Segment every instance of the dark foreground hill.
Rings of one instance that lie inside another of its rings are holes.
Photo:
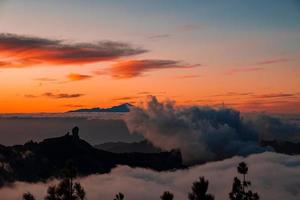
[[[139,153],[157,153],[162,151],[162,150],[156,147],[150,142],[146,140],[142,140],[144,141],[130,143],[122,142],[110,142],[97,145],[95,145],[95,148],[111,152],[120,153],[141,152]],[[261,142],[260,140],[260,145],[265,147],[269,147],[269,149],[279,153],[291,155],[299,155],[300,153],[300,143],[287,141],[266,140],[262,140]]]
[[[162,150],[156,147],[150,142],[146,140],[142,140],[144,141],[128,143],[126,142],[109,142],[101,144],[95,145],[95,148],[100,149],[106,151],[117,153],[129,153],[133,152],[148,153],[157,153],[162,151]],[[300,153],[300,143],[294,142],[285,141],[267,140],[261,140],[260,145],[265,147],[269,147],[275,151],[275,152],[280,153],[291,155],[299,155]]]
[[[102,150],[103,150],[116,153],[131,153],[135,152],[144,153],[157,153],[162,152],[162,150],[158,148],[156,148],[153,144],[146,140],[143,140],[139,142],[128,143],[124,142],[109,142],[97,145],[95,145],[95,148]]]
[[[74,128],[72,134],[67,134],[61,137],[47,139],[39,143],[35,142],[28,142],[23,145],[17,145],[9,147],[0,145],[0,186],[6,183],[12,182],[17,180],[30,182],[41,181],[48,179],[52,177],[57,177],[61,175],[62,170],[67,162],[71,160],[79,175],[83,176],[98,173],[107,173],[117,165],[127,165],[133,167],[144,167],[159,171],[177,169],[183,167],[182,162],[181,155],[179,151],[152,153],[114,153],[97,149],[78,137],[78,129]]]
[[[291,155],[296,155],[300,154],[300,143],[285,141],[278,141],[274,140],[268,141],[266,140],[264,141],[265,140],[261,141],[261,145],[264,146],[269,146],[273,148],[275,152]]]

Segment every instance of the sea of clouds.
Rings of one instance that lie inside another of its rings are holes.
[[[249,165],[249,172],[247,177],[252,183],[251,189],[259,194],[262,200],[280,200],[284,199],[293,200],[300,200],[300,156],[292,156],[269,152],[258,154],[254,154],[247,157],[235,157],[221,161],[212,162],[202,165],[195,166],[185,170],[179,170],[171,172],[156,172],[148,169],[134,168],[130,168],[126,166],[120,166],[114,169],[110,174],[94,175],[79,179],[80,182],[84,187],[87,193],[87,200],[112,200],[117,192],[121,192],[125,194],[125,199],[136,200],[149,200],[158,199],[163,192],[167,190],[174,194],[176,200],[182,200],[186,199],[192,183],[200,176],[205,176],[209,181],[209,193],[213,194],[216,200],[220,200],[229,199],[228,194],[231,190],[233,179],[237,175],[236,167],[240,161],[244,161]],[[30,191],[36,196],[37,200],[42,199],[45,195],[48,186],[58,182],[54,180],[46,183],[40,183],[32,184],[20,182],[15,183],[13,186],[0,189],[0,195],[1,199],[10,200],[20,200],[24,192]]]

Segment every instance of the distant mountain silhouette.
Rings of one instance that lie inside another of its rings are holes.
[[[69,112],[128,112],[130,111],[130,107],[132,106],[134,106],[128,103],[123,103],[125,104],[122,104],[108,108],[98,108],[100,107],[94,108],[86,108],[74,110],[68,111]]]
[[[300,154],[300,141],[299,143],[286,141],[278,141],[274,140],[268,141],[264,140],[260,142],[262,146],[269,146],[273,148],[275,152],[291,155],[293,155]]]
[[[25,181],[29,182],[42,181],[49,179],[51,177],[59,177],[67,161],[72,161],[80,176],[88,175],[96,173],[108,173],[110,170],[118,165],[127,165],[133,167],[141,167],[148,168],[159,171],[166,170],[177,169],[183,167],[182,162],[181,153],[175,150],[170,152],[148,153],[114,153],[97,149],[92,146],[88,143],[80,138],[78,134],[78,129],[74,128],[71,135],[68,133],[61,137],[46,139],[39,143],[30,141],[22,145],[17,145],[9,147],[0,145],[0,186],[8,182],[19,181]]]
[[[97,145],[95,145],[95,148],[111,152],[118,153],[131,153],[135,152],[142,153],[158,153],[162,151],[162,150],[153,146],[154,145],[149,142],[150,141],[144,140],[143,141],[130,143],[122,142],[109,142]]]
[[[130,153],[134,152],[145,153],[157,153],[162,151],[161,149],[157,148],[147,140],[143,140],[139,142],[125,143],[127,142],[109,142],[93,146],[98,149],[116,153]],[[261,146],[268,146],[273,148],[275,152],[280,153],[291,155],[295,155],[300,154],[300,141],[299,143],[295,142],[283,141],[270,140],[272,141],[262,140],[260,143]]]

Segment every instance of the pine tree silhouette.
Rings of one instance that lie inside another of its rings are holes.
[[[259,200],[259,196],[258,194],[246,189],[251,185],[251,182],[246,180],[246,175],[248,172],[248,168],[246,163],[244,162],[240,162],[237,168],[238,173],[239,173],[243,175],[243,181],[242,181],[236,177],[235,176],[234,181],[232,186],[232,190],[229,194],[230,200]]]
[[[73,180],[76,176],[76,170],[73,166],[72,162],[68,162],[66,167],[63,171],[64,174],[64,178],[60,181],[58,185],[52,186],[49,187],[47,191],[47,195],[44,200],[84,200],[86,195],[86,194],[82,186],[77,182],[74,183]]]
[[[23,200],[35,200],[35,198],[31,193],[27,192],[23,194]]]
[[[203,177],[201,177],[200,176],[199,181],[194,182],[192,186],[192,192],[188,194],[188,196],[189,200],[214,200],[214,196],[210,194],[206,194],[208,189],[209,182]]]
[[[69,197],[72,197],[73,191],[73,179],[77,176],[77,172],[74,166],[73,167],[73,163],[70,159],[66,164],[66,166],[63,170],[64,180],[65,178],[65,180],[61,182],[61,184],[62,186],[64,181],[64,184],[66,184],[65,187],[67,187],[69,192]],[[73,129],[77,128],[78,129],[77,127],[73,128]]]
[[[161,197],[159,198],[162,200],[173,200],[174,195],[170,192],[169,191],[165,191]]]
[[[116,194],[116,195],[114,199],[115,200],[123,200],[124,198],[124,194],[123,193],[120,193]]]
[[[245,162],[241,162],[241,164],[240,162],[237,168],[238,172],[239,173],[243,175],[243,180],[245,183],[245,177],[248,171],[248,168]]]

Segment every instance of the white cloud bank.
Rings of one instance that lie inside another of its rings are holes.
[[[206,164],[193,167],[188,170],[179,170],[172,172],[156,172],[151,170],[138,168],[133,169],[125,166],[120,166],[114,169],[110,174],[98,175],[93,175],[79,180],[86,190],[87,194],[87,200],[112,200],[117,192],[123,192],[125,195],[125,199],[136,200],[149,200],[158,199],[163,192],[167,190],[175,194],[175,200],[185,200],[192,184],[199,176],[205,176],[209,181],[209,193],[214,194],[216,200],[220,200],[229,199],[228,194],[231,189],[233,179],[237,174],[236,167],[239,162],[244,161],[249,165],[249,173],[248,178],[252,181],[252,185],[251,189],[259,194],[262,200],[300,200],[300,156],[291,156],[269,152],[260,154],[254,154],[245,158],[241,157],[235,157],[221,161],[213,162]],[[0,198],[4,200],[20,200],[23,192],[31,191],[37,198],[42,200],[46,193],[46,189],[49,184],[53,184],[55,181],[45,183],[31,184],[19,182],[13,187],[0,189]]]
[[[152,142],[155,146],[165,150],[180,149],[182,153],[185,163],[199,163],[214,160],[218,160],[231,157],[236,155],[240,155],[244,156],[265,151],[271,149],[261,146],[259,143],[260,139],[271,139],[290,140],[295,141],[300,138],[300,128],[293,124],[285,123],[278,119],[273,117],[264,115],[258,116],[254,119],[245,119],[238,111],[228,108],[222,108],[216,109],[209,107],[202,107],[196,106],[181,108],[177,107],[173,102],[159,102],[155,97],[151,97],[147,103],[146,109],[137,107],[131,109],[129,113],[125,115],[125,120],[130,132],[142,135],[148,140]]]

